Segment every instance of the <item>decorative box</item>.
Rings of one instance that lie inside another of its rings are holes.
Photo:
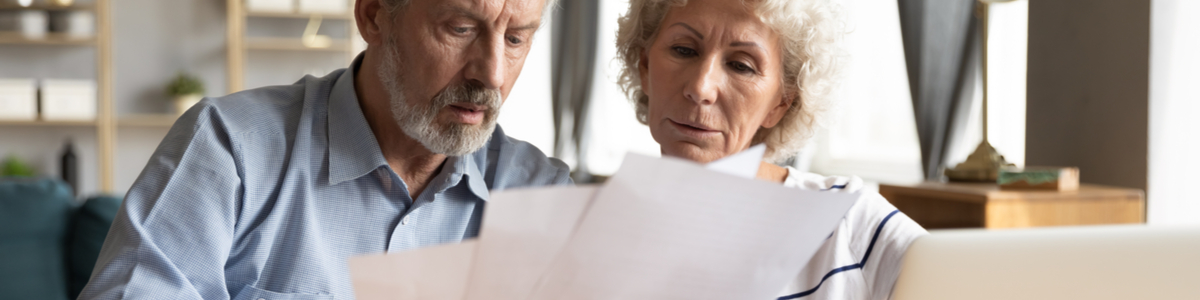
[[[33,79],[0,79],[0,120],[35,120],[37,115],[37,98],[36,81]]]
[[[254,12],[278,12],[289,13],[295,11],[295,0],[248,0],[245,2],[247,11]]]
[[[299,11],[305,13],[317,13],[338,14],[342,14],[347,12],[349,8],[349,3],[345,0],[299,0]]]
[[[1022,168],[1012,167],[1007,168],[1002,168],[999,172],[997,182],[1002,189],[1030,189],[1043,190],[1074,191],[1079,189],[1079,172],[1078,168],[1072,167],[1026,167]]]
[[[50,15],[50,31],[64,33],[71,38],[88,38],[94,36],[95,32],[95,17],[92,12],[83,10],[54,11]]]
[[[52,121],[86,121],[95,120],[97,107],[96,97],[97,93],[95,80],[79,80],[47,79],[42,81],[40,108],[42,120]]]

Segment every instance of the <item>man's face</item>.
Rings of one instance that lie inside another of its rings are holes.
[[[390,98],[393,115],[399,126],[411,137],[419,141],[432,152],[448,155],[461,155],[475,151],[487,141],[494,128],[499,109],[518,77],[540,21],[544,0],[413,0],[410,4],[399,9],[379,25],[382,41],[379,75]]]

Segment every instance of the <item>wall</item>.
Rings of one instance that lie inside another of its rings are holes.
[[[1150,49],[1150,0],[1061,0],[1057,1],[1030,1],[1027,96],[1026,165],[1079,166],[1083,182],[1145,189],[1147,185]]]
[[[1200,198],[1193,187],[1200,181],[1200,123],[1200,95],[1196,90],[1200,85],[1200,19],[1195,18],[1200,14],[1200,1],[1188,0],[1154,0],[1151,9],[1150,108],[1149,167],[1147,195],[1150,200],[1147,215],[1149,223],[1162,224],[1186,223],[1200,224]]]

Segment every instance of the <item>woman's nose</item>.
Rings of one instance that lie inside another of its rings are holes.
[[[703,59],[695,70],[695,74],[690,74],[690,82],[686,85],[684,93],[687,99],[697,104],[704,105],[711,105],[715,102],[719,94],[719,88],[720,84],[724,79],[720,63],[718,58]]]

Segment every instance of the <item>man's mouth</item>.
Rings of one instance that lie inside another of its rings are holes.
[[[464,103],[456,103],[448,106],[448,107],[452,112],[454,116],[454,121],[464,124],[474,125],[478,125],[483,123],[488,106]]]

